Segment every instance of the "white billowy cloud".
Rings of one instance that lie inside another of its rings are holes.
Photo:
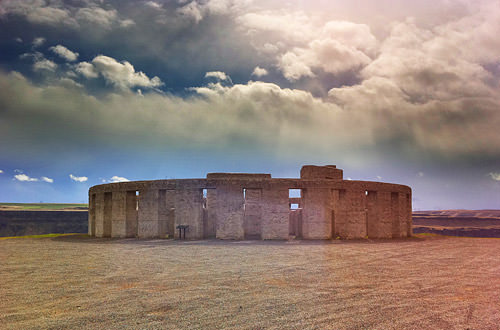
[[[155,9],[162,8],[162,5],[156,2],[152,1],[148,1],[144,3],[145,5]]]
[[[34,51],[33,53],[25,53],[18,56],[22,59],[32,59],[33,61],[33,66],[32,64],[33,71],[55,71],[58,67],[58,65],[54,62],[45,58],[44,54],[38,51]]]
[[[180,1],[178,2],[184,5],[176,10],[177,13],[187,18],[192,19],[195,23],[199,23],[205,16],[210,15],[221,15],[234,14],[240,12],[244,7],[245,9],[250,1],[244,0],[194,0],[190,1]]]
[[[58,65],[54,62],[50,60],[43,58],[42,59],[36,60],[35,61],[33,65],[33,70],[36,71],[45,71],[43,70],[50,71],[54,71],[57,69]]]
[[[492,179],[496,181],[500,181],[500,173],[495,172],[491,172],[490,174],[489,172],[489,175]]]
[[[0,14],[11,14],[23,16],[31,23],[75,28],[79,28],[91,26],[109,29],[115,24],[122,27],[127,27],[135,24],[135,22],[129,18],[125,19],[121,18],[117,10],[108,5],[105,6],[106,8],[101,7],[102,2],[98,1],[85,1],[81,3],[88,6],[85,7],[78,7],[59,1],[51,1],[29,0],[25,1],[11,0],[4,0],[0,5]]]
[[[116,176],[111,177],[109,180],[103,180],[103,182],[117,183],[118,182],[126,182],[130,181],[130,180],[124,177]]]
[[[83,22],[90,25],[98,25],[106,28],[110,27],[112,23],[118,19],[117,11],[115,9],[107,10],[100,7],[94,6],[85,8],[81,8],[76,12],[75,17],[79,22]]]
[[[61,45],[57,45],[55,46],[49,48],[49,49],[56,54],[62,58],[68,61],[72,62],[77,60],[79,54],[76,52],[74,52],[65,47]]]
[[[76,65],[75,70],[82,75],[87,78],[97,78],[99,75],[99,73],[92,63],[86,62],[81,62]]]
[[[80,62],[77,65],[75,70],[87,78],[96,78],[100,73],[107,82],[121,89],[126,89],[134,87],[155,88],[163,85],[163,82],[156,76],[150,79],[147,75],[140,71],[136,72],[132,64],[127,61],[118,62],[114,58],[102,55],[100,55],[93,58],[92,63],[86,62]]]
[[[264,68],[258,66],[256,67],[255,67],[252,73],[253,76],[260,77],[268,75],[268,71]]]
[[[69,175],[69,176],[72,181],[79,182],[86,182],[88,179],[88,177],[84,176],[75,176],[72,174]]]
[[[206,78],[214,78],[215,80],[222,81],[226,81],[232,83],[232,81],[230,77],[225,72],[217,71],[213,71],[211,72],[206,72],[205,77]]]
[[[377,42],[368,25],[354,23],[343,21],[328,21],[312,40],[303,46],[294,47],[278,56],[278,64],[285,77],[292,81],[299,79],[304,76],[313,78],[315,70],[321,70],[328,73],[336,74],[348,71],[355,71],[360,69],[369,64],[372,60],[370,56],[373,56]]]
[[[18,175],[14,175],[14,178],[19,181],[24,182],[35,182],[40,181],[36,178],[34,178],[27,176],[29,175],[23,174],[16,174]]]
[[[37,37],[35,38],[34,38],[32,42],[33,48],[35,48],[39,47],[45,43],[46,39],[42,37]]]
[[[39,179],[42,181],[49,183],[53,183],[54,181],[54,179],[46,177],[47,176],[43,176]]]
[[[22,125],[16,121],[22,113],[24,131],[30,133],[30,119],[42,111],[50,126],[52,136],[72,130],[72,138],[79,143],[97,141],[125,147],[130,140],[136,145],[191,148],[196,146],[206,148],[252,148],[271,152],[278,149],[282,153],[311,150],[316,153],[341,152],[355,148],[370,148],[383,144],[398,143],[400,152],[435,152],[441,155],[465,155],[479,151],[495,155],[500,149],[500,137],[496,133],[500,120],[498,96],[476,97],[473,103],[467,98],[416,103],[391,79],[383,77],[371,77],[357,85],[332,89],[328,98],[317,97],[304,90],[283,88],[274,83],[252,82],[227,86],[218,82],[190,89],[196,95],[185,97],[172,95],[127,93],[99,99],[80,91],[63,86],[35,87],[29,81],[14,74],[8,75],[0,74],[2,85],[7,87],[0,91],[1,99],[10,100],[12,95],[26,95],[7,104],[4,117],[10,127]],[[2,132],[3,138],[15,141],[16,129]],[[39,131],[41,122],[33,120],[32,126]],[[225,78],[223,74],[211,74],[215,78]],[[462,119],[458,121],[450,120],[450,116]],[[467,143],[456,143],[457,138]],[[108,123],[104,127],[97,123]]]
[[[1,12],[23,16],[31,23],[40,24],[44,24],[54,26],[60,25],[71,26],[76,26],[77,24],[76,20],[72,17],[72,14],[69,8],[64,8],[55,2],[51,5],[44,1],[32,0],[27,1],[5,0],[0,5],[0,12]]]

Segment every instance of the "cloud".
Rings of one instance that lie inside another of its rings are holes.
[[[113,183],[120,182],[126,182],[130,181],[130,180],[124,177],[116,176],[114,176],[108,181]]]
[[[57,69],[58,65],[54,62],[50,60],[43,58],[45,59],[36,60],[33,65],[33,70],[36,71],[44,71],[42,70],[50,71],[54,71]]]
[[[94,65],[88,62],[81,62],[76,65],[75,70],[82,75],[87,78],[97,78],[99,75],[99,73],[94,66]]]
[[[33,65],[32,67],[34,72],[45,71],[55,71],[58,67],[58,65],[54,62],[45,58],[45,57],[42,52],[36,51],[32,52],[34,53],[25,53],[20,55],[19,58],[22,59],[32,59],[33,61]]]
[[[36,37],[38,38],[34,38],[32,42],[33,48],[37,48],[44,44],[46,41],[46,39],[42,37]]]
[[[423,177],[424,175],[424,173],[420,171],[420,172],[417,173],[417,174],[419,177]]]
[[[86,182],[88,179],[88,177],[84,176],[79,176],[81,177],[75,176],[72,174],[69,175],[70,179],[76,182]]]
[[[127,28],[136,24],[132,19],[125,19],[120,21],[119,20],[119,25],[122,27]]]
[[[152,149],[159,147],[164,149],[245,150],[250,154],[258,152],[296,153],[299,149],[303,158],[317,153],[337,155],[344,153],[366,155],[362,150],[372,150],[383,153],[385,148],[401,157],[416,157],[421,154],[436,157],[465,157],[479,152],[490,157],[499,157],[500,137],[495,133],[500,122],[497,101],[484,102],[479,98],[472,103],[465,99],[447,102],[413,103],[399,86],[389,78],[373,77],[357,85],[332,89],[328,98],[317,97],[304,90],[281,87],[275,83],[253,82],[225,86],[218,82],[192,88],[190,94],[182,97],[169,94],[146,93],[141,96],[134,93],[119,94],[110,93],[105,97],[97,98],[85,92],[58,85],[36,87],[15,75],[0,74],[1,91],[4,129],[0,131],[0,140],[19,141],[11,150],[45,150],[44,143],[55,140],[62,145],[72,143],[84,149],[96,143],[102,148]],[[228,76],[218,73],[208,75],[219,80]],[[457,121],[449,119],[456,115],[465,118]],[[46,118],[43,122],[35,119],[41,114]],[[456,143],[457,136],[467,143]],[[30,145],[24,145],[21,141],[31,141]],[[24,95],[21,99],[14,95]]]
[[[246,30],[255,48],[260,52],[266,54],[274,53],[277,65],[287,79],[293,82],[304,77],[315,77],[317,72],[324,72],[332,74],[337,74],[350,71],[358,71],[370,63],[376,54],[378,43],[369,26],[370,25],[338,20],[323,22],[316,17],[299,11],[292,12],[272,11],[244,14],[236,18],[242,30]]]
[[[58,45],[48,48],[53,52],[58,55],[62,58],[68,61],[72,62],[77,60],[79,54],[75,52],[73,52],[67,48],[61,45]]]
[[[152,88],[162,86],[163,82],[156,76],[150,79],[147,75],[140,71],[136,72],[132,64],[127,61],[118,62],[114,58],[102,55],[98,55],[92,60],[93,70],[87,62],[83,62],[78,65],[77,70],[87,77],[92,77],[93,72],[99,72],[107,82],[121,89],[127,89],[133,87],[141,87]]]
[[[0,174],[4,173],[4,171],[2,170],[0,170]]]
[[[247,6],[248,1],[232,0],[206,0],[200,1],[194,0],[177,9],[176,12],[183,16],[193,20],[198,24],[206,15],[226,15],[239,12],[240,11]],[[181,3],[188,2],[186,1],[178,1]]]
[[[192,19],[197,23],[203,19],[202,9],[200,7],[197,3],[196,1],[193,1],[188,4],[182,7],[177,10],[178,13],[184,16]]]
[[[489,175],[492,179],[496,181],[500,181],[500,173],[492,172],[490,173],[489,174]]]
[[[376,45],[376,39],[371,33],[370,28],[364,24],[358,24],[342,21],[331,21],[326,23],[320,35],[312,41],[308,43],[307,47],[297,47],[283,54],[279,60],[279,66],[286,78],[292,81],[299,79],[304,76],[309,77],[315,76],[312,70],[320,69],[328,73],[337,74],[343,72],[361,69],[372,61],[369,55]]]
[[[162,8],[162,5],[156,2],[152,1],[149,1],[145,2],[145,5],[155,9]]]
[[[36,178],[32,178],[25,174],[18,174],[14,176],[15,179],[22,182],[35,182],[40,181]]]
[[[118,20],[117,10],[113,9],[107,10],[100,7],[93,6],[86,8],[81,8],[76,12],[75,17],[80,23],[91,25],[98,25],[105,28],[110,28],[113,23]]]
[[[53,179],[43,176],[39,179],[42,181],[49,183],[53,183],[54,181]]]
[[[0,6],[0,12],[3,11],[8,14],[20,16],[24,16],[30,23],[39,24],[44,24],[53,26],[58,25],[63,25],[74,26],[78,23],[71,17],[71,13],[69,9],[63,8],[55,2],[52,6],[44,1],[35,0],[27,1],[13,1],[5,0]]]
[[[213,71],[211,72],[206,72],[205,77],[206,78],[213,78],[218,81],[228,81],[226,82],[232,83],[232,81],[230,77],[224,72],[218,71]]]
[[[258,66],[256,67],[255,67],[252,73],[253,76],[260,77],[268,75],[268,71],[264,68]]]
[[[5,14],[25,17],[29,23],[48,25],[51,26],[63,26],[77,29],[86,26],[97,26],[101,28],[108,29],[112,27],[115,23],[119,26],[129,26],[135,24],[132,19],[121,19],[117,10],[108,5],[104,8],[101,8],[102,2],[92,1],[83,1],[79,4],[59,1],[50,1],[32,0],[24,1],[6,0],[0,6],[0,14],[3,10]],[[82,5],[86,7],[79,7]]]

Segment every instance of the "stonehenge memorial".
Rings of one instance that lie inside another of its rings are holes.
[[[343,171],[334,165],[320,166],[306,165],[301,168],[300,179],[286,178],[271,178],[271,174],[209,173],[205,179],[188,179],[141,181],[103,184],[91,187],[89,191],[89,235],[99,237],[179,238],[181,228],[186,227],[183,233],[186,239],[216,238],[221,239],[319,239],[396,238],[412,236],[412,219],[411,188],[403,185],[366,181],[343,180]]]

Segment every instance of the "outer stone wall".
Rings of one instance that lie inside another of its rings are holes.
[[[411,236],[411,189],[403,185],[376,182],[343,180],[342,171],[333,165],[323,166],[306,165],[301,169],[301,179],[274,179],[268,174],[209,173],[206,179],[163,180],[116,183],[95,186],[89,189],[89,235],[100,237],[138,237],[142,238],[165,237],[179,238],[178,225],[188,226],[185,239],[217,238],[222,239],[288,239],[292,237],[307,239],[395,238]],[[290,196],[290,189],[301,190],[301,197]],[[292,203],[296,209],[291,209]]]

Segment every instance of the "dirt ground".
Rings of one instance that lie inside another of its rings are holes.
[[[89,238],[84,236],[68,236],[53,238],[21,238],[0,240],[0,328],[7,329],[299,329],[500,329],[500,239],[423,236],[406,240],[309,242],[305,241],[275,242],[249,241],[187,241],[122,239],[118,240]]]

